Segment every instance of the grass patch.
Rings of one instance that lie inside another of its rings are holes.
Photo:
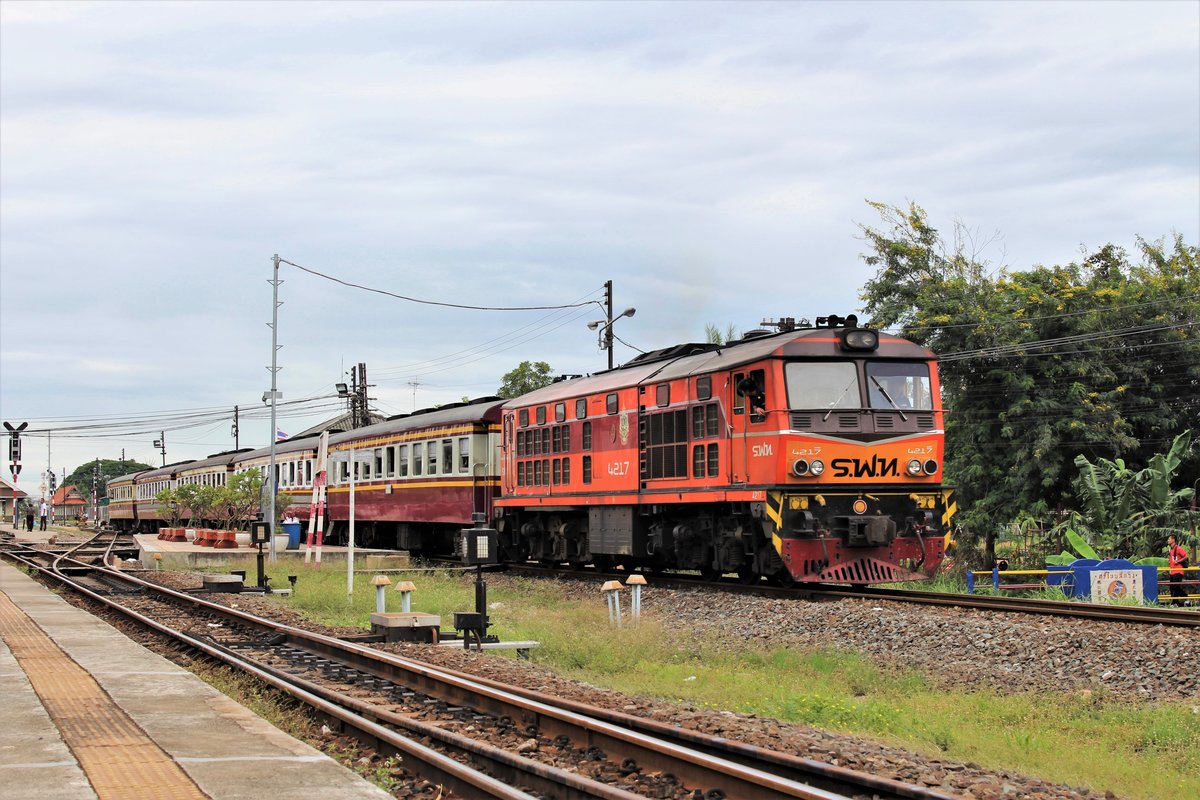
[[[539,640],[531,659],[566,676],[624,693],[713,709],[724,709],[878,739],[935,756],[1025,773],[1053,781],[1142,799],[1188,797],[1200,768],[1200,708],[1192,702],[1149,705],[1115,698],[1103,692],[1054,695],[1013,694],[987,688],[973,692],[939,690],[934,675],[885,672],[857,654],[830,650],[803,650],[750,644],[738,649],[701,635],[665,629],[651,618],[613,628],[597,585],[594,596],[570,601],[555,582],[507,577],[491,578],[488,595],[494,632],[503,638]],[[376,595],[367,575],[357,575],[353,603],[347,603],[345,571],[327,566],[320,571],[299,564],[287,570],[300,576],[295,596],[280,601],[323,624],[366,626]],[[404,575],[418,585],[412,608],[450,619],[453,611],[474,608],[474,577],[468,573],[422,573]],[[388,589],[388,610],[398,610],[400,600]]]

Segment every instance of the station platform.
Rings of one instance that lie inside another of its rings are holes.
[[[139,534],[134,537],[140,552],[139,559],[143,567],[153,569],[157,566],[166,569],[200,569],[210,566],[221,566],[234,559],[253,558],[257,556],[258,548],[245,545],[236,548],[224,549],[196,545],[189,541],[182,542],[161,540],[154,534]],[[365,548],[355,548],[355,569],[372,570],[401,569],[409,566],[409,557],[406,552]],[[325,545],[321,550],[321,562],[345,563],[349,551],[346,547]],[[303,543],[299,549],[293,550],[277,547],[275,556],[282,561],[304,561],[305,553]],[[264,545],[264,554],[269,553],[268,547]]]
[[[137,644],[107,624],[69,604],[13,566],[0,562],[0,760],[0,800],[123,800],[127,798],[209,798],[213,800],[260,800],[263,796],[363,798],[383,800],[391,796],[318,751],[284,733],[186,671]]]

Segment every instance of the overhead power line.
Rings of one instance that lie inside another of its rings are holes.
[[[569,304],[513,307],[493,307],[451,303],[427,300],[411,297],[385,290],[366,286],[346,281],[306,267],[296,264],[285,259],[280,259],[281,263],[287,264],[308,273],[345,286],[379,294],[410,302],[421,304],[470,310],[491,311],[520,311],[553,310],[579,307],[591,304],[598,301],[588,301]]]

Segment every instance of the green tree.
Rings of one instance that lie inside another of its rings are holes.
[[[136,472],[155,468],[150,465],[135,461],[106,459],[97,459],[78,467],[62,480],[61,485],[75,485],[85,498],[90,498],[94,470],[99,465],[99,476],[96,484],[97,496],[98,501],[102,502],[107,499],[107,482],[114,478]]]
[[[730,322],[724,332],[713,323],[706,323],[705,328],[706,342],[713,344],[726,344],[739,338],[739,334],[734,324]]]
[[[534,362],[528,361],[522,361],[518,366],[503,376],[501,385],[497,391],[499,397],[510,399],[548,385],[553,382],[553,371],[550,365],[543,361]]]
[[[1200,318],[1200,274],[1197,248],[1184,244],[1180,236],[1156,242],[1139,241],[1140,259],[1134,263],[1122,249],[1108,244],[1076,263],[1011,272],[980,258],[980,236],[956,223],[948,244],[917,204],[903,208],[871,203],[884,223],[881,227],[859,226],[869,247],[863,259],[877,271],[861,292],[873,327],[892,328],[939,354],[946,422],[948,482],[957,486],[961,521],[973,528],[992,529],[1023,514],[1043,518],[1074,506],[1075,458],[1080,455],[1145,463],[1183,430],[1200,428],[1200,344],[1195,326]],[[1187,486],[1199,475],[1194,455],[1179,470]]]
[[[164,520],[166,527],[176,528],[180,526],[182,520],[186,515],[186,506],[181,500],[180,494],[177,488],[167,488],[158,492],[155,497],[158,504],[158,509]]]

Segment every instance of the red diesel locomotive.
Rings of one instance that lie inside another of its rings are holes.
[[[644,354],[618,369],[551,385],[504,405],[496,525],[507,560],[698,570],[709,577],[733,572],[745,581],[874,583],[928,578],[943,559],[943,536],[954,512],[950,490],[942,484],[943,416],[934,354],[908,341],[857,326],[856,318],[828,317],[810,329],[783,322],[778,333],[759,331],[726,345],[688,344]]]

